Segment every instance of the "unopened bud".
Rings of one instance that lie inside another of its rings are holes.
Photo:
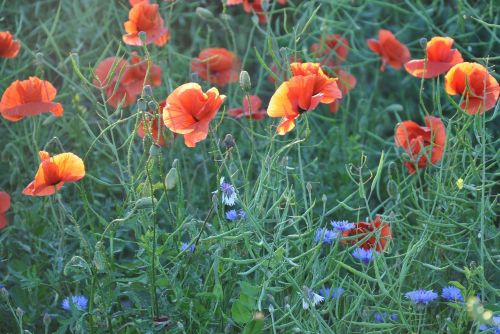
[[[248,72],[244,70],[240,72],[239,82],[241,87],[244,92],[248,92],[250,91],[252,86],[251,84],[251,80]]]
[[[306,187],[307,191],[310,193],[312,190],[312,186],[311,182],[307,182]]]
[[[22,318],[24,314],[24,311],[19,307],[18,306],[15,312],[18,318]]]
[[[264,0],[261,2],[261,6],[263,10],[263,11],[267,12],[269,9],[269,0]]]
[[[43,317],[43,322],[46,327],[48,327],[50,325],[51,319],[50,315],[47,313],[45,313]]]
[[[142,31],[139,32],[139,37],[143,45],[145,45],[147,40],[147,36],[146,32]]]
[[[269,304],[268,310],[270,313],[274,313],[275,310],[273,305],[271,304]]]
[[[226,134],[226,135],[223,141],[223,144],[226,149],[229,149],[235,146],[236,144],[234,138],[231,134]]]
[[[135,204],[134,209],[138,210],[152,208],[155,204],[156,206],[157,202],[156,198],[152,197],[144,197],[139,199],[138,199]]]
[[[214,210],[214,211],[218,211],[218,198],[217,194],[213,194],[212,197],[212,202]]]
[[[148,102],[148,104],[149,110],[156,111],[160,111],[161,114],[161,110],[159,110],[159,105],[156,101],[152,100]]]
[[[327,198],[326,194],[323,194],[321,199],[323,203],[326,203],[327,202]]]
[[[36,61],[38,64],[42,64],[43,62],[43,60],[44,56],[42,52],[37,52],[35,56],[36,57]]]
[[[214,18],[214,16],[212,12],[206,8],[202,7],[197,7],[196,10],[196,14],[202,19],[208,21],[212,21]]]
[[[3,286],[0,288],[0,292],[2,296],[6,299],[8,298],[9,294],[8,290]]]
[[[424,49],[428,48],[427,47],[427,40],[424,36],[423,38],[420,38],[419,41],[420,46]]]
[[[145,85],[143,88],[143,93],[144,97],[151,97],[152,95],[152,87],[149,85]]]
[[[146,111],[146,108],[147,104],[145,99],[141,98],[140,97],[137,101],[137,106],[139,111]]]
[[[161,155],[161,147],[159,145],[153,144],[152,144],[149,149],[149,153],[150,157],[156,157]]]
[[[174,189],[177,183],[177,169],[175,168],[171,168],[167,174],[165,178],[165,187],[167,191]]]

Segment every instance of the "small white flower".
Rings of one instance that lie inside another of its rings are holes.
[[[325,300],[325,298],[318,294],[317,294],[311,289],[304,286],[303,289],[303,296],[302,305],[304,310],[310,309],[309,308],[311,302],[313,306],[315,306]]]

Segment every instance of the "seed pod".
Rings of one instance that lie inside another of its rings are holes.
[[[423,38],[420,38],[419,41],[420,46],[424,49],[428,48],[427,47],[427,40],[424,36]]]
[[[139,111],[146,111],[146,108],[147,104],[145,99],[141,98],[140,97],[137,101],[137,106]]]

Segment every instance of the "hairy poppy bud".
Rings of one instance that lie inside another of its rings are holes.
[[[223,144],[226,149],[229,149],[235,146],[236,144],[234,138],[231,134],[226,134],[226,135],[223,141]]]
[[[140,39],[144,46],[146,44],[147,38],[147,33],[143,31],[140,31],[138,35]]]
[[[205,8],[201,7],[197,7],[196,10],[196,14],[202,19],[207,21],[211,21],[215,18],[214,17],[213,13],[209,10]]]
[[[325,203],[327,202],[327,198],[326,194],[323,194],[321,200],[322,198],[322,202]]]
[[[149,153],[150,157],[156,157],[161,155],[161,147],[159,145],[153,144],[150,146]]]
[[[424,36],[423,38],[420,38],[419,41],[420,46],[424,49],[428,48],[427,47],[427,40]]]
[[[36,61],[37,65],[38,63],[39,65],[43,63],[44,56],[42,52],[37,52],[35,56]]]
[[[165,182],[164,180],[166,190],[168,191],[174,189],[177,183],[177,169],[174,167],[170,169],[165,178]]]
[[[153,208],[153,206],[157,204],[157,202],[156,198],[152,197],[145,197],[138,199],[135,203],[134,209],[137,210],[152,208]]]
[[[153,101],[149,101],[148,104],[149,109],[153,111],[158,111],[159,107],[159,104],[155,101],[151,100]]]
[[[152,87],[149,85],[145,85],[143,88],[143,93],[144,97],[151,97],[152,95]]]
[[[145,111],[146,109],[146,103],[145,99],[141,98],[140,97],[137,101],[137,106],[139,111]]]
[[[214,211],[218,211],[218,198],[217,194],[213,194],[212,197],[212,202],[214,210]]]
[[[244,92],[249,92],[251,88],[251,80],[248,72],[244,70],[240,72],[239,81],[241,87]]]
[[[6,299],[9,297],[9,293],[7,289],[3,286],[2,287],[0,290],[1,295]]]

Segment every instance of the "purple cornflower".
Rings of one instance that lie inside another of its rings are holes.
[[[365,264],[367,264],[371,262],[373,260],[374,256],[378,254],[379,253],[375,252],[371,249],[365,250],[367,249],[359,248],[358,248],[353,251],[352,256],[359,260]]]
[[[323,229],[319,228],[318,228],[315,235],[314,240],[317,243],[321,242],[323,236],[323,241],[322,241],[324,245],[331,244],[336,239],[337,235],[337,233],[331,230],[324,228]]]
[[[235,204],[237,197],[236,191],[235,187],[231,184],[226,182],[224,182],[224,178],[223,176],[220,180],[220,189],[222,193],[222,203],[229,206],[233,206]]]
[[[244,219],[246,218],[246,214],[243,209],[237,210],[232,209],[232,210],[227,211],[225,215],[226,219],[231,220]]]
[[[320,295],[326,299],[337,299],[341,297],[345,291],[344,289],[339,287],[340,288],[320,288],[319,293]]]
[[[449,301],[457,302],[459,301],[463,303],[464,299],[461,292],[457,287],[452,286],[448,286],[443,288],[441,296],[445,299]]]
[[[432,301],[438,297],[438,294],[430,290],[419,289],[419,290],[412,291],[405,293],[405,297],[410,300],[417,304],[426,304]]]
[[[72,309],[70,305],[74,305],[75,308],[79,310],[85,310],[87,307],[88,300],[85,296],[81,295],[77,295],[73,296],[67,297],[62,301],[61,307],[65,310],[69,311]]]
[[[489,333],[500,334],[500,316],[493,316],[491,322],[491,324],[487,325],[481,324],[479,327],[480,331],[489,331]]]
[[[189,250],[187,251],[194,252],[195,248],[195,246],[193,243],[190,247],[189,244],[190,243],[184,242],[181,245],[180,250],[183,251],[187,249]]]
[[[380,323],[385,323],[388,317],[388,314],[385,312],[382,313],[376,312],[374,316],[375,320],[375,322]],[[392,313],[389,318],[389,319],[393,321],[397,321],[398,318],[396,314],[394,313]]]
[[[337,231],[348,231],[354,228],[356,224],[352,223],[347,222],[349,221],[344,220],[342,221],[331,221],[331,224],[334,230]]]

